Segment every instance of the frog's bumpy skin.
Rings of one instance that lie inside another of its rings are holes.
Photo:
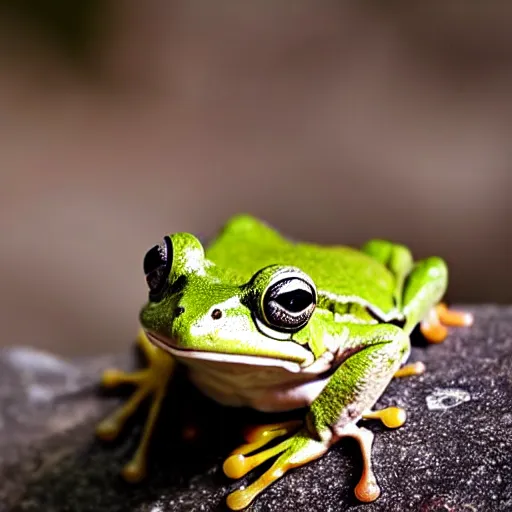
[[[148,359],[148,368],[131,373],[108,369],[102,377],[106,388],[128,383],[137,387],[129,400],[98,426],[98,435],[106,440],[115,438],[144,399],[151,397],[151,405],[140,443],[132,460],[124,467],[123,474],[128,481],[138,481],[145,475],[148,446],[175,365],[194,358],[189,368],[190,379],[203,393],[226,399],[244,392],[260,410],[285,410],[279,392],[286,380],[299,406],[309,405],[306,422],[287,422],[253,429],[246,437],[246,442],[226,459],[223,468],[228,477],[239,478],[269,459],[276,458],[271,468],[246,488],[237,490],[228,496],[227,505],[234,510],[245,508],[265,489],[288,471],[320,457],[342,437],[354,437],[360,445],[364,469],[354,492],[360,501],[369,502],[379,498],[380,492],[371,464],[372,432],[355,424],[360,420],[379,420],[390,429],[400,427],[406,420],[405,410],[395,407],[374,411],[369,410],[392,378],[419,375],[426,370],[422,363],[405,364],[410,351],[409,335],[418,324],[429,342],[444,341],[448,332],[445,326],[470,326],[474,320],[470,314],[453,312],[440,303],[447,287],[448,273],[445,261],[435,256],[415,263],[407,247],[384,240],[371,240],[358,251],[344,246],[326,247],[304,243],[292,243],[258,219],[243,215],[233,217],[205,252],[199,240],[189,233],[172,234],[173,260],[170,264],[169,253],[158,253],[173,278],[162,297],[148,303],[141,312],[140,319],[151,340],[141,330],[137,342]],[[257,290],[251,280],[275,262],[295,266],[310,277],[315,287],[315,309],[304,328],[278,339],[275,331],[257,329],[249,299]],[[326,372],[310,373],[321,358],[331,371],[323,383],[315,377]],[[321,385],[316,392],[297,396],[304,385],[304,376]],[[253,401],[253,380],[257,380],[262,400]],[[155,333],[162,337],[165,350],[151,344]],[[250,386],[241,386],[248,374],[251,378]],[[302,377],[290,384],[290,375]],[[324,357],[326,349],[331,352],[328,360]],[[236,372],[232,370],[235,357]]]

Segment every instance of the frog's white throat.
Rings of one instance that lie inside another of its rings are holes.
[[[172,341],[146,331],[148,339],[154,344],[175,357],[188,368],[188,376],[192,383],[205,395],[223,405],[239,407],[245,406],[266,412],[275,412],[292,410],[310,405],[326,385],[329,378],[329,372],[324,373],[336,363],[332,354],[315,360],[311,352],[312,363],[300,363],[269,357],[229,354],[179,349],[172,345]]]
[[[311,352],[311,358],[303,363],[295,362],[272,357],[234,354],[215,352],[199,351],[175,348],[171,341],[154,333],[146,331],[147,338],[156,346],[176,357],[178,360],[183,359],[185,363],[189,360],[195,360],[210,361],[216,363],[250,366],[256,366],[270,368],[281,368],[291,373],[305,373],[313,375],[318,375],[327,371],[334,365],[334,356],[331,352],[327,352],[315,360]]]

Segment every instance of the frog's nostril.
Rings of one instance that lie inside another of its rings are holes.
[[[183,307],[179,306],[175,309],[175,315],[173,316],[177,317],[184,313],[185,311],[185,309]]]
[[[215,320],[217,320],[221,318],[222,316],[222,311],[219,309],[214,309],[211,314],[211,317]]]

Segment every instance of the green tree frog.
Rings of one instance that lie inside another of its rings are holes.
[[[308,412],[303,422],[292,421],[255,428],[246,435],[246,443],[235,450],[222,465],[227,477],[239,478],[269,459],[276,458],[272,466],[250,485],[227,496],[227,507],[237,511],[249,505],[262,491],[289,470],[319,458],[342,437],[355,437],[362,451],[363,471],[354,493],[363,503],[377,499],[380,492],[371,464],[372,432],[358,425],[362,419],[378,419],[391,428],[403,425],[406,411],[395,407],[372,411],[374,405],[394,376],[414,375],[425,370],[421,363],[405,365],[410,352],[410,334],[417,324],[430,342],[441,342],[447,335],[446,326],[467,326],[473,322],[470,313],[450,311],[440,302],[447,288],[447,265],[436,256],[415,262],[405,246],[382,240],[371,240],[358,250],[344,246],[324,246],[289,241],[263,222],[246,214],[232,217],[206,250],[192,233],[174,233],[147,252],[143,264],[150,296],[140,312],[139,344],[148,359],[148,367],[130,374],[109,368],[101,380],[107,388],[130,382],[136,390],[128,401],[98,425],[97,434],[104,439],[114,439],[145,397],[151,397],[151,406],[139,446],[122,473],[127,481],[138,481],[145,476],[148,446],[170,379],[177,365],[186,365],[191,382],[208,397],[226,406],[244,406],[267,412],[287,411],[306,407]],[[269,449],[264,446],[280,437]]]

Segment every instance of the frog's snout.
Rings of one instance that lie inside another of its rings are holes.
[[[206,349],[211,349],[210,344],[226,335],[226,331],[232,331],[231,323],[233,319],[228,310],[220,304],[215,304],[205,308],[203,303],[200,309],[194,304],[185,304],[178,302],[174,309],[172,317],[168,326],[168,337],[173,340],[174,345],[178,348],[190,350],[191,349],[199,350]],[[208,347],[203,347],[204,343]]]
[[[177,334],[182,331],[187,331],[194,328],[194,326],[204,326],[213,329],[217,328],[223,322],[218,322],[225,318],[224,312],[221,308],[215,307],[205,314],[195,315],[191,312],[189,315],[186,307],[179,305],[174,312],[172,323],[172,328],[173,334]]]

